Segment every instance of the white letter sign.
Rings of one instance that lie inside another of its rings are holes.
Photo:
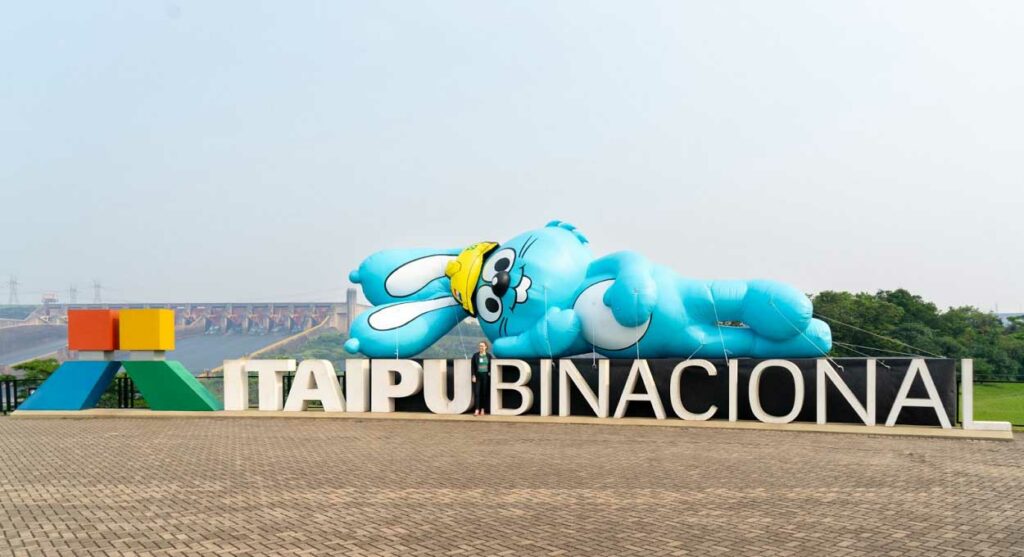
[[[650,402],[657,419],[666,419],[666,415],[647,361],[643,359],[635,360],[627,378],[626,383],[614,414],[615,418],[622,418],[626,413],[629,403],[635,401]],[[638,377],[643,379],[646,393],[636,393],[635,389]]]
[[[717,370],[711,362],[702,359],[700,360],[687,360],[680,363],[673,370],[670,383],[670,390],[671,404],[676,415],[680,418],[685,420],[702,421],[708,420],[714,415],[717,410],[717,406],[712,404],[707,411],[699,414],[695,414],[687,410],[683,404],[680,389],[682,373],[687,367],[699,367],[705,370],[709,376],[717,376]]]
[[[283,377],[285,373],[296,371],[296,360],[292,359],[284,360],[249,360],[244,363],[245,372],[255,371],[258,375],[258,403],[260,411],[279,411],[283,409],[284,396],[283,383]]]
[[[289,411],[302,411],[306,410],[310,401],[320,401],[325,412],[345,412],[345,402],[340,385],[334,368],[329,360],[304,360],[299,366],[293,381],[284,410]]]
[[[871,426],[875,425],[876,421],[876,359],[870,359],[866,360],[866,405],[861,405],[859,401],[827,359],[822,358],[817,361],[817,386],[816,390],[817,406],[817,415],[816,420],[818,424],[826,424],[827,418],[826,397],[827,393],[826,386],[827,381],[831,381],[865,424]]]
[[[426,405],[431,412],[438,414],[461,414],[467,411],[472,405],[472,392],[471,361],[467,359],[454,360],[453,364],[454,384],[454,397],[449,400],[447,389],[447,360],[439,359],[431,359],[423,361],[423,392]]]
[[[513,416],[523,414],[533,405],[533,391],[527,386],[532,376],[531,368],[526,362],[519,360],[497,359],[492,361],[491,380],[491,414],[497,416]],[[502,390],[514,390],[520,393],[522,401],[519,407],[514,409],[507,409],[502,406]],[[503,379],[503,369],[507,367],[513,367],[519,370],[519,377],[517,381],[507,383]]]
[[[594,393],[572,361],[568,359],[559,359],[559,416],[571,416],[570,391],[570,381],[581,393],[597,417],[606,418],[609,413],[610,363],[607,359],[598,360],[598,394]]]
[[[804,399],[804,385],[803,376],[799,368],[793,362],[775,359],[761,362],[755,366],[751,373],[748,392],[749,402],[752,411],[758,420],[767,423],[782,424],[792,422],[800,412]],[[765,369],[775,366],[787,369],[792,376],[794,384],[794,399],[792,407],[789,413],[783,416],[776,416],[765,412],[760,402],[759,389],[760,379]]]
[[[371,412],[377,413],[388,412],[394,412],[394,399],[410,396],[420,391],[422,386],[422,368],[419,363],[411,360],[382,360],[376,359],[371,361]],[[392,380],[397,377],[397,381]]]
[[[900,387],[893,405],[885,424],[890,427],[896,424],[900,411],[905,407],[925,407],[934,409],[942,428],[950,430],[951,426],[940,398],[924,359],[916,358],[913,359]],[[921,376],[928,398],[909,398],[908,394],[917,374]]]

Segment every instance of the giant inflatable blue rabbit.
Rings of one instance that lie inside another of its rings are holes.
[[[544,227],[526,232],[504,243],[481,242],[462,249],[409,249],[380,251],[366,258],[350,276],[374,307],[359,315],[352,325],[346,351],[376,358],[409,358],[426,349],[468,316],[476,316],[497,357],[532,358],[557,358],[595,351],[607,357],[705,357],[818,357],[831,349],[831,333],[827,324],[813,317],[811,300],[792,286],[768,280],[698,280],[682,277],[634,252],[621,252],[594,259],[585,238],[573,225],[555,220]]]

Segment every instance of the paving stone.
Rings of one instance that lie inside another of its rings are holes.
[[[1024,443],[731,430],[566,425],[366,420],[240,419],[1,419],[0,427],[0,555],[399,555],[708,555],[979,556],[1024,555]]]

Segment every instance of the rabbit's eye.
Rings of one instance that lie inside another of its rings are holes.
[[[476,296],[476,308],[478,316],[486,322],[491,323],[495,322],[500,317],[502,310],[502,303],[499,297],[493,291],[492,286],[484,285],[477,290]]]
[[[514,250],[510,248],[506,248],[498,251],[486,261],[482,270],[482,277],[485,282],[492,282],[496,274],[500,272],[509,272],[516,259],[516,254]]]

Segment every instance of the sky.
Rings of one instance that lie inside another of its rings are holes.
[[[480,240],[503,240],[556,218],[576,224],[599,255],[629,248],[693,278],[768,278],[786,281],[807,292],[906,288],[942,306],[973,305],[987,310],[1024,311],[1024,71],[1024,2],[681,2],[491,2],[442,0],[427,2],[9,2],[0,9],[0,304],[8,300],[7,278],[17,276],[21,302],[37,302],[45,290],[91,302],[94,280],[101,281],[103,301],[326,301],[343,299],[349,271],[374,250],[402,247],[461,247]]]

